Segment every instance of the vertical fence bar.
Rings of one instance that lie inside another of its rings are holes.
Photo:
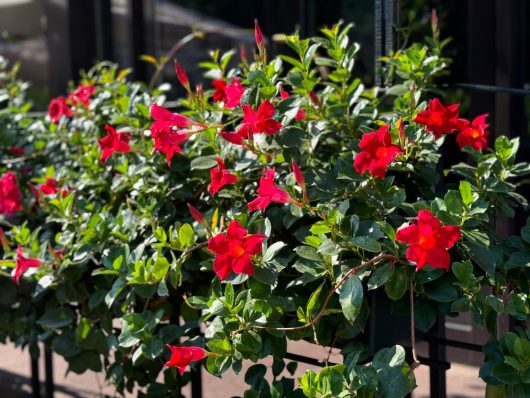
[[[382,0],[375,0],[374,7],[374,15],[375,19],[374,24],[374,68],[375,86],[381,86],[381,76],[378,72],[380,64],[379,60],[382,55],[383,16],[382,5]]]
[[[54,386],[53,363],[52,352],[50,348],[46,346],[44,351],[45,371],[45,398],[53,398],[54,394]]]
[[[198,363],[193,364],[190,369],[191,373],[191,398],[203,398],[202,385],[202,368],[200,362],[196,362]]]
[[[430,380],[430,398],[446,398],[446,370],[442,368],[432,366],[429,368]],[[435,339],[429,341],[428,345],[429,349],[429,359],[440,362],[441,361],[445,361],[446,357],[445,352],[445,345],[440,343]],[[445,318],[443,314],[438,314],[437,320],[432,329],[432,334],[438,337],[445,337]]]
[[[31,367],[31,378],[32,394],[32,398],[39,398],[41,397],[40,390],[39,371],[39,367],[38,358],[33,358],[30,353]]]

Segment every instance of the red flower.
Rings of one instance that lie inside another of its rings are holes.
[[[175,153],[182,153],[182,148],[179,146],[183,143],[188,139],[191,133],[189,130],[182,130],[174,131],[169,127],[163,130],[152,129],[154,128],[151,125],[151,130],[154,143],[153,151],[157,151],[165,154],[168,166],[171,164],[171,160]]]
[[[414,120],[415,123],[426,126],[426,130],[433,133],[437,140],[443,134],[448,134],[462,127],[462,120],[458,118],[458,109],[460,104],[453,104],[446,107],[436,98],[429,101],[428,108],[427,110],[420,111],[416,116]]]
[[[175,69],[177,77],[181,85],[188,91],[190,91],[190,86],[188,77],[186,72],[184,68],[179,64],[177,60],[175,60]]]
[[[355,169],[360,175],[367,171],[373,176],[379,178],[384,178],[388,165],[395,159],[396,155],[402,152],[400,147],[391,143],[391,137],[389,133],[389,125],[381,126],[378,130],[363,135],[358,146],[363,150],[355,156],[354,165]]]
[[[299,109],[298,110],[295,116],[295,119],[299,121],[305,119],[306,115],[304,111],[305,110]],[[286,99],[289,98],[289,94],[286,90],[285,91],[281,85],[280,88],[280,95],[282,99]]]
[[[10,215],[17,211],[22,210],[22,195],[18,186],[17,177],[13,172],[9,171],[4,174],[0,179],[0,214]]]
[[[81,85],[72,93],[67,97],[73,105],[78,105],[79,102],[86,107],[90,106],[89,105],[89,101],[91,97],[95,91],[95,87],[88,85]]]
[[[8,150],[11,154],[16,156],[20,156],[24,155],[25,151],[24,147],[14,146],[10,147],[9,146]]]
[[[257,45],[260,49],[264,47],[264,43],[263,36],[260,26],[257,19],[255,19],[255,28],[254,32],[255,40]]]
[[[489,114],[484,114],[475,118],[471,123],[467,120],[464,120],[465,127],[462,128],[457,136],[456,140],[460,148],[464,148],[465,146],[470,145],[476,150],[486,149],[488,145],[486,137],[489,135],[489,131],[487,129],[489,126],[485,121]]]
[[[51,100],[48,110],[48,114],[50,118],[53,123],[58,123],[62,116],[71,117],[73,114],[66,101],[66,98],[62,96],[55,98]]]
[[[203,348],[195,346],[182,346],[180,347],[168,345],[166,343],[166,347],[171,350],[171,356],[169,361],[165,363],[166,367],[174,366],[178,369],[181,375],[183,375],[187,366],[188,366],[190,362],[195,361],[201,360],[207,356],[207,352]]]
[[[57,193],[61,190],[60,189],[57,185],[58,183],[55,179],[51,178],[46,178],[45,183],[40,186],[40,191],[46,195],[52,195]]]
[[[99,160],[106,162],[107,160],[114,152],[127,153],[131,151],[131,148],[129,144],[130,136],[128,133],[122,132],[117,132],[111,125],[106,125],[105,130],[107,131],[107,135],[100,139],[99,140],[99,144],[102,150],[102,153]]]
[[[213,264],[214,273],[222,280],[226,279],[230,273],[253,275],[254,270],[250,256],[260,253],[262,248],[262,242],[268,236],[259,234],[248,234],[248,231],[242,227],[239,221],[231,221],[227,229],[226,234],[219,234],[211,238],[208,242],[208,248],[216,257]]]
[[[461,232],[459,226],[442,226],[439,220],[428,210],[419,210],[418,215],[417,223],[398,229],[395,240],[410,244],[405,255],[408,261],[416,263],[416,271],[420,270],[427,264],[434,268],[441,268],[448,271],[450,266],[450,257],[447,251],[461,238]]]
[[[40,267],[42,265],[42,261],[38,259],[34,258],[27,258],[23,256],[23,250],[22,246],[18,246],[16,254],[17,254],[16,259],[16,264],[15,271],[13,276],[13,280],[18,284],[21,277],[27,269]]]
[[[237,78],[232,78],[233,84],[227,84],[223,79],[217,79],[213,81],[214,91],[213,97],[214,101],[224,101],[224,108],[228,109],[232,109],[240,105],[241,98],[245,91],[245,88],[240,82]]]
[[[214,101],[226,101],[226,95],[225,90],[227,83],[223,80],[225,79],[216,79],[214,80],[213,80],[212,84],[214,88],[214,92],[212,97]]]
[[[229,172],[225,167],[223,160],[218,156],[216,160],[218,165],[210,170],[211,182],[208,188],[209,193],[213,196],[225,185],[232,184],[236,183],[238,180],[237,176]]]
[[[169,127],[174,127],[183,128],[190,127],[194,125],[205,127],[205,125],[198,123],[187,117],[179,114],[170,112],[169,110],[154,103],[150,109],[150,115],[156,121],[152,124],[150,129],[154,128],[159,130],[161,129],[165,129]]]
[[[274,182],[275,169],[268,169],[265,176],[260,178],[259,185],[257,192],[259,196],[254,200],[248,203],[248,209],[250,213],[258,209],[265,210],[271,202],[287,204],[285,203],[297,203],[287,192],[277,187]]]

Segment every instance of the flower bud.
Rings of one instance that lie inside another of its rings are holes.
[[[254,33],[255,39],[257,45],[260,50],[264,48],[264,46],[263,35],[259,24],[257,19],[255,19],[255,29]]]
[[[177,77],[181,85],[189,92],[190,90],[190,86],[188,77],[186,71],[182,67],[176,59],[175,62],[175,68]]]

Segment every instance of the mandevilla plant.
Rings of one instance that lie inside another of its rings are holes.
[[[499,136],[489,148],[487,114],[464,120],[458,106],[435,97],[434,79],[444,73],[450,61],[440,55],[444,46],[433,18],[433,37],[384,57],[388,88],[366,88],[353,70],[359,46],[348,41],[350,26],[339,24],[322,30],[322,36],[302,40],[297,33],[284,39],[292,52],[269,59],[258,22],[255,29],[257,50],[252,61],[244,54],[234,63],[234,52],[212,52],[210,61],[201,63],[213,89],[193,85],[179,62],[174,63],[178,80],[188,94],[177,101],[179,114],[166,102],[167,84],[150,91],[145,84],[126,80],[127,72],[108,62],[94,66],[68,96],[53,99],[46,117],[28,117],[24,86],[2,61],[0,93],[1,176],[0,199],[2,253],[0,285],[0,337],[34,350],[41,341],[68,361],[70,372],[102,371],[120,395],[132,390],[145,397],[180,396],[180,388],[190,379],[186,369],[193,361],[203,361],[208,371],[218,377],[230,369],[239,373],[245,360],[253,362],[272,356],[271,376],[263,363],[247,369],[245,380],[250,387],[243,397],[403,397],[415,388],[414,370],[419,364],[415,349],[414,329],[429,331],[440,314],[452,316],[470,311],[476,324],[489,332],[491,339],[484,348],[485,362],[480,373],[490,393],[510,397],[530,396],[530,335],[525,327],[529,314],[530,223],[514,236],[500,235],[494,226],[498,213],[513,218],[517,208],[526,207],[526,201],[516,190],[519,177],[530,173],[530,164],[516,162],[518,140]],[[397,345],[373,353],[364,343],[365,323],[378,312],[370,312],[365,294],[371,290],[383,290],[391,301],[411,309],[411,350]],[[302,339],[322,346],[340,348],[344,361],[293,379],[296,363],[285,363],[288,342]],[[440,168],[441,145],[454,138],[469,162]],[[504,318],[514,319],[516,329],[508,332],[501,325]]]

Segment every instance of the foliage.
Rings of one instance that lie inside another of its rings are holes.
[[[2,171],[15,171],[24,195],[24,211],[0,218],[4,230],[0,304],[0,337],[35,350],[42,341],[67,360],[70,372],[103,371],[120,394],[138,388],[142,397],[178,396],[189,376],[163,364],[170,356],[165,344],[203,347],[208,351],[204,364],[210,373],[220,376],[231,368],[238,373],[246,360],[253,362],[272,356],[272,379],[263,378],[268,369],[262,364],[251,365],[244,378],[250,388],[243,397],[403,397],[414,388],[415,353],[396,345],[373,353],[363,342],[370,313],[366,296],[370,290],[383,289],[390,300],[403,308],[413,298],[415,327],[426,332],[433,326],[438,313],[451,316],[470,311],[477,325],[486,328],[491,335],[481,376],[490,385],[505,385],[502,394],[513,396],[528,390],[529,338],[527,331],[505,333],[498,339],[500,320],[509,317],[523,326],[529,315],[527,267],[530,262],[530,223],[515,235],[503,236],[494,228],[498,213],[512,218],[527,202],[517,191],[520,176],[530,173],[529,164],[516,162],[518,140],[499,136],[490,150],[462,149],[467,162],[452,165],[441,157],[441,146],[460,125],[456,117],[439,139],[416,116],[435,112],[427,96],[438,93],[433,80],[445,71],[450,61],[442,57],[437,30],[427,44],[416,43],[385,58],[388,88],[366,88],[353,70],[359,46],[349,43],[349,27],[339,24],[322,30],[322,36],[304,39],[295,34],[285,38],[292,51],[269,61],[264,47],[260,44],[253,63],[243,57],[236,67],[232,53],[213,52],[210,61],[201,64],[220,89],[227,85],[244,86],[237,99],[241,106],[226,108],[222,101],[211,100],[217,91],[191,88],[181,67],[177,74],[189,94],[177,102],[182,114],[170,116],[152,104],[166,102],[167,84],[150,91],[144,83],[127,81],[127,72],[110,63],[99,63],[81,78],[81,87],[95,87],[86,106],[71,93],[64,101],[73,115],[64,114],[55,124],[50,117],[28,117],[23,83],[0,62],[0,126]],[[431,259],[415,271],[411,251],[398,234],[420,214],[429,214],[459,233],[457,243],[430,245],[420,239],[417,244],[429,254],[433,247],[450,256],[450,273]],[[309,370],[295,381],[293,365],[284,360],[289,341],[303,339],[325,347],[340,347],[344,363],[326,366],[318,373]],[[353,160],[366,150],[362,138],[383,126],[381,139],[400,147],[384,163],[384,174],[357,173]],[[26,256],[43,260],[41,267],[28,269],[18,286],[9,277],[17,262],[16,247],[23,246]],[[231,241],[228,253],[209,244],[235,221],[248,232]],[[101,159],[101,141],[107,124],[124,133],[108,159]],[[224,168],[237,177],[216,192],[208,191],[212,174]],[[214,266],[214,258],[223,255],[235,272],[222,276]],[[256,239],[245,241],[251,235],[263,236],[263,247],[255,254]],[[53,179],[58,187],[50,196],[41,189]],[[252,262],[238,269],[241,249]],[[248,203],[258,198],[261,210],[249,211]],[[23,154],[12,157],[13,146],[25,149]],[[157,381],[163,371],[164,383]]]

